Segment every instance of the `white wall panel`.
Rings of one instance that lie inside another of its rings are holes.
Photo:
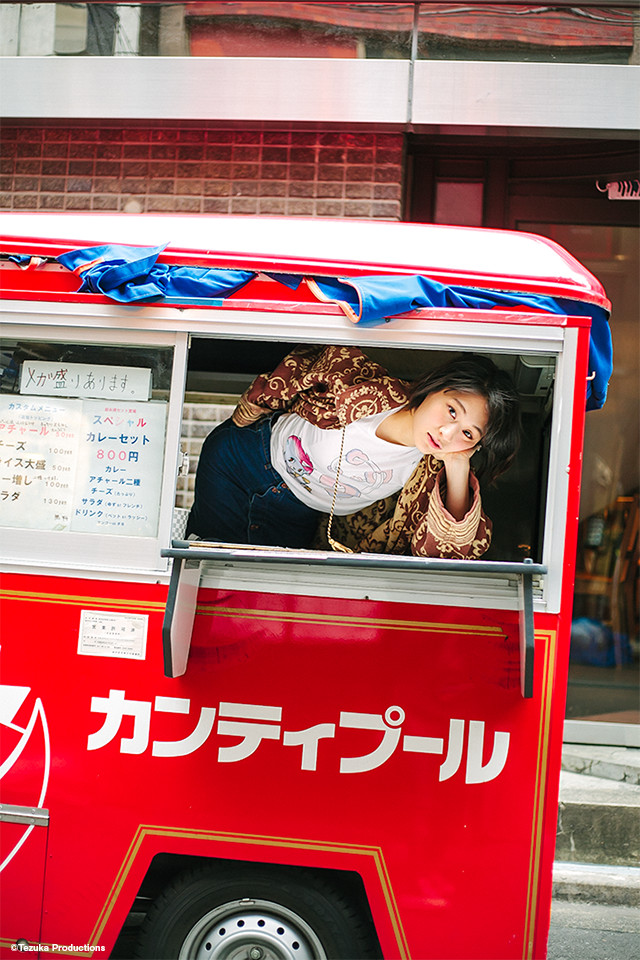
[[[409,62],[403,61],[249,58],[30,58],[5,58],[0,65],[0,112],[5,118],[142,119],[361,123],[401,127],[406,122]]]
[[[640,67],[597,64],[453,61],[417,61],[415,67],[412,119],[417,129],[432,125],[617,130],[636,130],[640,125]]]
[[[50,118],[112,120],[203,120],[256,123],[358,124],[396,129],[407,128],[409,100],[414,131],[435,127],[467,127],[621,131],[637,130],[640,125],[638,102],[640,67],[596,64],[562,64],[460,61],[417,61],[414,66],[414,90],[409,97],[410,65],[408,61],[265,58],[9,57],[0,60],[0,115],[6,118]]]

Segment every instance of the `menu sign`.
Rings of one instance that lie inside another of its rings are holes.
[[[13,526],[43,530],[69,530],[72,516],[76,464],[82,429],[82,402],[78,401],[21,398],[15,395],[0,395],[0,526]]]
[[[84,433],[78,452],[76,486],[71,531],[115,533],[137,536],[155,536],[157,529],[162,479],[166,415],[166,402],[111,403],[102,401],[84,400],[82,404]]]
[[[43,398],[0,394],[0,527],[97,533],[147,537],[157,533],[162,477],[167,403],[150,401],[116,402],[105,400]]]

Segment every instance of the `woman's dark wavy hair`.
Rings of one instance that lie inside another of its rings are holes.
[[[448,389],[481,395],[486,399],[489,413],[488,425],[479,450],[473,456],[473,468],[477,477],[492,482],[510,466],[518,451],[521,435],[520,400],[514,384],[509,374],[499,368],[488,358],[473,354],[465,354],[448,362],[412,384],[409,401],[409,409],[417,408],[429,394]]]

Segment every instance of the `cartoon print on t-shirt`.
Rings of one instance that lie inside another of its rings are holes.
[[[338,497],[342,499],[359,497],[364,493],[370,493],[385,483],[389,483],[393,476],[393,469],[382,470],[361,449],[353,448],[345,454],[340,471],[340,477],[336,492]],[[338,465],[338,458],[335,458],[327,467],[334,475],[322,475],[319,480],[322,485],[328,487],[334,487]],[[355,486],[346,482],[348,479],[360,486]]]
[[[311,487],[307,476],[313,472],[313,463],[303,447],[300,438],[294,435],[290,435],[285,442],[284,456],[287,473],[304,486],[306,490],[310,491]]]

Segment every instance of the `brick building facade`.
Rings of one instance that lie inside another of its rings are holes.
[[[144,213],[241,214],[402,219],[403,159],[403,136],[395,133],[360,132],[224,130],[205,125],[174,127],[150,126],[6,124],[2,128],[2,163],[0,207],[10,210],[89,211]]]

